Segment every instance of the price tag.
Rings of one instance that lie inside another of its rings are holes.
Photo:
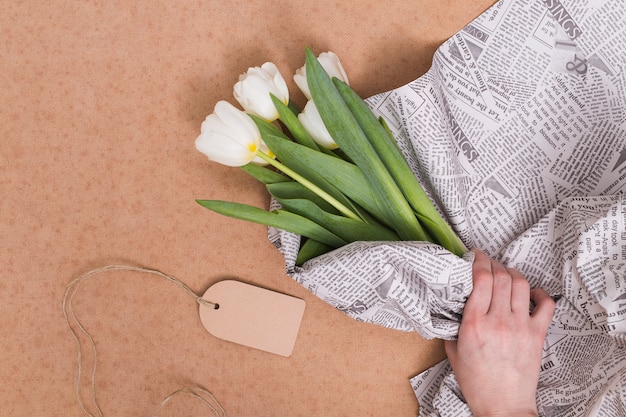
[[[201,322],[208,332],[221,339],[287,357],[292,354],[304,312],[305,306],[304,300],[294,297],[234,280],[224,280],[212,285],[204,294],[202,298],[216,305],[200,304],[199,311]]]

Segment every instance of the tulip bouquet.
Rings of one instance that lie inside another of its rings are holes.
[[[258,223],[295,233],[303,237],[296,264],[301,265],[307,260],[354,241],[427,241],[438,244],[461,257],[467,249],[432,204],[404,158],[384,119],[376,117],[364,101],[349,87],[348,78],[337,56],[331,52],[323,53],[317,57],[307,48],[305,65],[295,73],[294,80],[308,100],[301,112],[291,103],[286,82],[274,64],[268,63],[249,69],[234,86],[234,96],[244,111],[225,101],[218,101],[213,111],[202,124],[201,133],[195,142],[196,148],[211,160],[230,166],[238,166],[266,185],[268,191],[280,207],[271,211],[233,202],[213,200],[196,200],[200,205],[227,216]]]

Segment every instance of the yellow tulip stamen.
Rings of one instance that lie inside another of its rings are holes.
[[[259,150],[257,150],[256,155],[296,181],[315,193],[326,201],[347,217],[361,222],[363,221],[360,217],[344,205],[319,187],[273,158]]]

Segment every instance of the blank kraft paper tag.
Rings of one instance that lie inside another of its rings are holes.
[[[234,280],[225,280],[212,285],[203,295],[203,299],[217,304],[215,309],[212,305],[200,304],[199,312],[201,321],[206,330],[216,337],[232,342],[283,356],[288,356],[292,354],[305,308],[305,302],[301,299]]]

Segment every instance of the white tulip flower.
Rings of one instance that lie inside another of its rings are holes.
[[[239,80],[234,86],[234,96],[246,112],[262,118],[270,122],[277,120],[279,116],[270,96],[270,92],[285,104],[289,103],[289,91],[286,83],[275,64],[267,62],[260,67],[250,67],[247,72],[240,75]]]
[[[349,84],[348,77],[337,55],[332,52],[323,52],[318,57],[318,61],[330,77],[335,77],[341,80],[347,84]],[[306,65],[297,70],[293,78],[296,84],[309,101],[312,99],[308,85],[306,75]]]
[[[250,162],[265,164],[257,155],[257,151],[262,149],[264,145],[258,128],[252,119],[244,112],[226,101],[220,101],[215,105],[214,112],[206,117],[201,126],[201,133],[197,138],[195,142],[196,149],[206,155],[211,160],[229,166],[242,166]]]
[[[325,148],[330,149],[336,149],[338,146],[328,131],[325,125],[313,100],[309,100],[305,106],[302,112],[298,114],[298,119],[306,130],[309,133],[316,143]]]

